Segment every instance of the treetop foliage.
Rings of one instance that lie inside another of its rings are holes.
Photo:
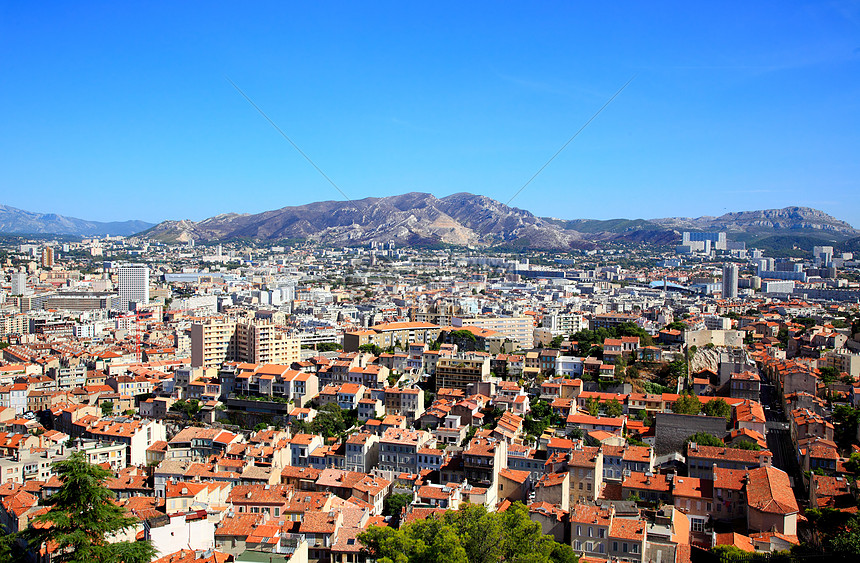
[[[545,563],[556,562],[575,563],[579,560],[569,545],[556,543],[551,536],[542,535],[540,524],[529,519],[528,508],[518,501],[503,512],[489,512],[482,506],[466,504],[456,511],[448,511],[441,515],[414,522],[396,530],[388,527],[372,527],[357,536],[367,551],[382,563],[496,563],[500,561],[528,563]]]
[[[582,330],[575,333],[570,336],[570,340],[577,342],[580,351],[588,350],[593,346],[601,346],[606,338],[619,338],[623,336],[635,336],[640,338],[640,344],[644,346],[648,346],[653,344],[653,338],[643,329],[634,323],[629,322],[610,328],[599,328],[595,330]]]
[[[149,563],[156,553],[150,541],[113,541],[116,535],[134,526],[139,520],[127,514],[125,510],[114,502],[114,494],[105,485],[106,481],[113,476],[109,471],[97,465],[88,464],[81,452],[75,452],[67,459],[53,464],[62,484],[58,490],[45,501],[50,510],[33,519],[33,525],[24,534],[35,552],[48,544],[57,549],[51,559],[55,562],[84,563]]]
[[[673,412],[679,414],[698,415],[702,409],[702,404],[698,397],[698,396],[690,394],[682,394],[676,401],[673,406]]]

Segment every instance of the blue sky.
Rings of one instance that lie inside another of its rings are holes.
[[[253,212],[341,197],[227,82],[228,75],[353,199],[424,190],[440,197],[465,190],[507,202],[534,172],[633,74],[638,77],[512,204],[546,217],[595,218],[717,215],[730,211],[804,205],[819,208],[860,228],[860,2],[592,2],[292,2],[0,3],[0,204],[97,220],[205,218],[222,212]]]

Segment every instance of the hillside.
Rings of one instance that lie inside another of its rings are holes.
[[[607,220],[542,218],[522,209],[510,207],[485,196],[460,193],[441,198],[425,193],[413,192],[396,196],[348,201],[327,201],[283,208],[256,214],[224,214],[200,221],[166,221],[140,234],[164,242],[206,241],[240,239],[263,241],[299,239],[334,245],[362,244],[393,241],[399,245],[424,245],[447,244],[465,246],[497,246],[509,249],[552,249],[591,248],[609,242],[666,245],[676,244],[680,239],[680,230],[726,230],[731,239],[759,243],[762,248],[771,243],[783,249],[790,237],[800,237],[805,248],[810,242],[823,243],[860,236],[852,226],[815,209],[800,207],[731,213],[718,217]]]
[[[150,223],[134,220],[118,222],[103,222],[91,221],[54,214],[44,214],[27,211],[4,205],[0,205],[0,233],[43,234],[74,235],[78,236],[131,235],[154,226]]]

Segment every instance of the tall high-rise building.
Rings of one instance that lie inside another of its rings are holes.
[[[682,245],[691,246],[694,251],[703,251],[708,247],[702,243],[710,242],[711,247],[716,250],[727,250],[727,240],[725,232],[682,232]]]
[[[44,268],[50,268],[54,266],[55,258],[54,251],[53,247],[47,246],[42,249],[41,260],[41,266]]]
[[[833,246],[814,246],[813,253],[815,266],[820,267],[828,267],[832,264],[833,256]]]
[[[725,263],[723,267],[722,290],[722,297],[727,298],[737,298],[738,294],[738,284],[739,270],[737,264],[731,263]]]
[[[11,274],[11,291],[12,295],[29,295],[31,292],[27,286],[27,273],[19,271]]]
[[[131,310],[130,302],[136,302],[146,305],[149,301],[149,270],[148,266],[140,264],[134,264],[130,265],[124,265],[117,268],[119,304],[119,308],[123,310]]]

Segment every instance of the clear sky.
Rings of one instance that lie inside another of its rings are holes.
[[[232,88],[225,76],[236,82],[352,199],[424,190],[440,197],[465,190],[505,202],[631,75],[638,77],[512,204],[542,216],[589,218],[694,216],[795,205],[814,206],[860,227],[860,2],[688,2],[399,2],[0,2],[0,204],[97,220],[204,218],[224,212],[255,212],[314,201],[344,199]]]

